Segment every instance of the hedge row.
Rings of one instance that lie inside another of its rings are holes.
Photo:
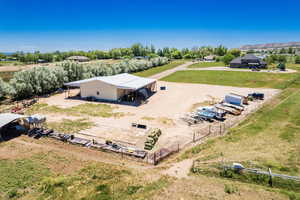
[[[162,57],[159,57],[148,60],[126,60],[118,63],[112,64],[98,63],[90,64],[92,63],[85,64],[67,61],[60,64],[55,67],[37,67],[27,70],[22,71],[15,73],[9,84],[5,83],[0,79],[0,98],[9,95],[13,98],[20,99],[30,97],[36,95],[40,95],[49,93],[54,91],[63,86],[63,83],[68,82],[85,79],[97,76],[104,76],[113,75],[121,73],[131,73],[145,70],[154,67],[163,65],[168,63],[170,61],[166,58]]]

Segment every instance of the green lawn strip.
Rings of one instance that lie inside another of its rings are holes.
[[[187,67],[190,68],[202,68],[213,67],[217,67],[224,66],[226,65],[222,62],[199,62],[201,63],[196,63],[189,66]]]
[[[167,70],[172,69],[180,65],[185,63],[187,61],[183,60],[175,60],[177,61],[173,61],[170,63],[165,65],[152,68],[151,68],[147,70],[135,73],[134,74],[134,75],[144,77],[148,77],[162,72]]]
[[[282,89],[286,88],[286,84],[293,81],[297,78],[298,83],[299,81],[299,75],[294,73],[292,74],[285,74],[265,73],[233,71],[211,71],[207,70],[201,71],[196,71],[191,70],[187,71],[179,71],[172,74],[166,77],[162,78],[163,81],[175,82],[192,83],[205,84],[220,85],[241,87],[260,88],[271,88]],[[300,83],[294,86],[299,88]]]
[[[71,120],[67,119],[63,119],[62,121],[56,122],[51,122],[47,123],[47,127],[56,131],[64,133],[75,133],[80,131],[83,130],[91,128],[94,124],[86,119]]]
[[[30,114],[43,113],[47,114],[48,113],[58,113],[76,116],[87,115],[87,116],[100,117],[108,118],[111,117],[123,117],[125,113],[115,112],[113,110],[118,107],[115,107],[110,105],[104,104],[97,104],[87,103],[72,107],[68,108],[61,108],[57,106],[50,106],[46,104],[42,103],[38,103],[40,104],[36,104],[26,111],[26,114]]]
[[[17,61],[0,61],[0,67],[5,66],[13,66],[26,65],[24,63]]]
[[[0,160],[0,197],[14,198],[23,195],[28,190],[32,189],[36,189],[36,183],[42,181],[43,177],[51,175],[50,171],[44,166],[39,163],[34,161],[31,159],[19,159],[17,160]]]

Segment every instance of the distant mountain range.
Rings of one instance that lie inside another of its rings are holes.
[[[268,43],[264,44],[250,45],[245,45],[240,48],[241,50],[245,50],[260,49],[271,49],[282,48],[295,47],[299,47],[300,49],[300,42],[289,42],[287,43]]]

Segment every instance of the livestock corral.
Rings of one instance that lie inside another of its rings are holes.
[[[200,84],[174,83],[158,81],[156,93],[148,98],[142,105],[125,105],[114,102],[89,101],[79,98],[68,98],[67,92],[57,94],[46,97],[40,98],[38,103],[31,107],[26,109],[24,114],[40,114],[46,116],[48,126],[53,129],[55,134],[51,134],[55,138],[65,138],[57,133],[66,133],[73,136],[67,139],[74,143],[79,139],[93,147],[111,151],[124,153],[124,149],[132,155],[143,158],[148,154],[147,158],[156,159],[165,149],[169,154],[168,149],[177,150],[181,149],[194,142],[198,142],[207,137],[221,135],[229,128],[242,120],[249,114],[257,110],[266,101],[270,99],[280,91],[273,89],[260,89],[242,88],[223,86],[219,86]],[[238,105],[225,101],[228,96],[240,98],[244,100]],[[66,122],[71,124],[70,130],[66,131],[60,130],[60,126],[64,126]],[[264,98],[254,98],[248,95],[253,93],[260,94],[264,94]],[[81,91],[77,89],[68,91],[69,95],[75,96]],[[72,130],[77,124],[86,123],[85,127]],[[222,113],[221,117],[211,113]],[[58,131],[54,130],[58,127]]]

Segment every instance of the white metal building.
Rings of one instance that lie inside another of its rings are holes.
[[[80,87],[80,93],[82,98],[93,97],[97,99],[104,100],[115,101],[119,100],[123,96],[136,91],[141,91],[144,89],[154,92],[156,89],[156,80],[152,79],[135,76],[127,73],[119,74],[118,75],[98,77],[77,81],[63,84],[66,86],[73,87]]]

